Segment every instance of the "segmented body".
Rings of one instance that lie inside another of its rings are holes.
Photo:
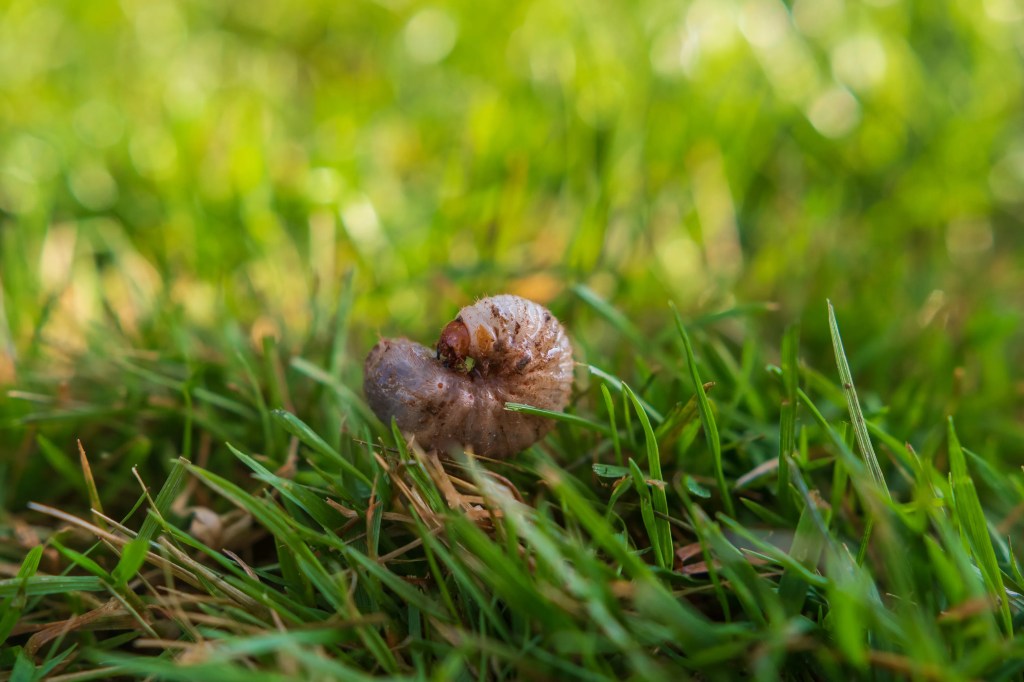
[[[436,352],[407,339],[383,339],[371,351],[365,363],[364,388],[371,408],[383,422],[390,423],[393,416],[403,433],[412,435],[423,448],[445,450],[461,446],[483,456],[502,458],[518,453],[543,437],[554,425],[550,419],[504,410],[506,402],[524,403],[549,410],[562,411],[570,398],[573,374],[572,347],[561,325],[545,307],[521,297],[502,295],[483,299],[462,309],[457,317],[443,331]]]

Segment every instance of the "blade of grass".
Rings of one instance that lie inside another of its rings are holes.
[[[543,417],[584,428],[608,436],[612,435],[611,429],[605,425],[571,413],[549,410],[519,403],[510,402],[505,404],[504,410]]]
[[[495,632],[505,640],[509,640],[512,636],[505,620],[496,610],[492,602],[492,595],[487,594],[473,577],[473,572],[457,557],[428,529],[421,519],[416,518],[417,528],[425,549],[434,556],[439,566],[445,566],[451,573],[455,595],[450,595],[449,610],[456,615],[458,611],[454,597],[458,595],[460,604],[473,604]]]
[[[647,654],[635,646],[635,641],[614,613],[617,609],[607,587],[602,565],[588,553],[575,551],[576,546],[566,543],[556,526],[539,515],[535,515],[532,508],[515,500],[507,488],[498,485],[481,473],[479,467],[471,466],[474,480],[485,496],[501,509],[504,518],[512,518],[520,536],[534,551],[539,561],[572,596],[578,600],[590,620],[626,655],[634,669],[646,679],[663,677]],[[588,569],[599,572],[596,576],[587,575]]]
[[[73,481],[78,478],[78,470],[70,457],[69,457],[58,447],[50,440],[42,434],[37,434],[36,441],[41,452],[51,466],[62,480]]]
[[[828,300],[827,305],[828,309],[829,327],[836,361],[846,401],[857,442],[863,458],[867,464],[870,473],[880,491],[887,500],[892,499],[876,455],[866,426],[865,421],[842,342],[832,303]]]
[[[623,384],[623,390],[632,402],[644,432],[649,475],[656,482],[651,484],[651,497],[654,511],[658,512],[663,516],[653,523],[654,535],[650,538],[657,549],[656,555],[661,557],[659,564],[662,568],[671,569],[674,553],[670,525],[665,519],[668,515],[668,508],[658,444],[650,421],[635,394],[628,385]],[[645,484],[641,481],[633,480],[639,490]],[[630,468],[634,469],[635,465],[631,463]]]
[[[259,341],[264,377],[270,405],[282,409],[289,409],[291,402],[280,358],[278,342],[274,334],[265,334]]]
[[[80,457],[80,463],[88,494],[91,509],[102,514],[103,509],[94,477],[93,476],[90,464],[81,440],[76,440]],[[97,524],[102,528],[106,527],[102,519],[97,519]]]
[[[339,527],[344,524],[345,520],[338,511],[327,504],[321,496],[294,481],[277,476],[254,459],[228,443],[227,446],[231,453],[255,473],[255,478],[271,485],[319,524],[327,531]]]
[[[666,415],[664,420],[655,431],[655,435],[661,449],[668,450],[683,436],[685,431],[698,417],[698,398],[695,393],[686,403],[676,403]],[[715,387],[715,382],[706,382],[703,387],[706,393],[711,391]]]
[[[607,372],[593,365],[586,365],[590,374],[601,379],[615,390],[621,393],[623,386],[622,380]],[[662,414],[641,397],[637,396],[644,410],[654,422],[660,423],[665,420]],[[628,421],[627,423],[626,432],[629,432]]]
[[[131,579],[133,579],[145,561],[152,540],[161,526],[160,519],[164,518],[183,487],[185,479],[185,468],[181,462],[185,461],[180,459],[175,462],[169,475],[157,496],[155,501],[147,497],[151,505],[151,514],[147,515],[137,536],[122,549],[121,557],[111,574],[116,583],[122,591]]]
[[[239,348],[235,351],[235,357],[241,366],[251,389],[252,399],[256,406],[264,439],[264,451],[268,453],[277,452],[277,446],[271,426],[271,419],[270,410],[264,397],[260,382],[246,352]]]
[[[6,598],[15,597],[21,590],[27,596],[31,597],[78,592],[92,592],[105,591],[108,587],[96,576],[62,576],[34,575],[26,578],[15,578],[0,580],[0,597]]]
[[[111,574],[100,566],[96,561],[88,556],[70,548],[66,547],[54,536],[49,539],[49,543],[68,561],[89,573],[107,582],[113,582]]]
[[[348,332],[351,313],[357,289],[353,285],[356,272],[354,267],[348,269],[340,282],[338,300],[335,312],[335,325],[332,336],[328,368],[328,372],[340,385],[342,378],[341,373],[346,357],[346,343],[348,339]],[[344,403],[339,403],[338,407],[343,407]]]
[[[670,303],[678,331],[683,343],[691,378],[695,388],[698,401],[698,406],[707,442],[712,454],[716,477],[725,508],[729,516],[735,516],[735,509],[730,492],[725,480],[718,428],[698,370],[692,346],[690,340],[677,309]]]
[[[338,403],[346,406],[346,413],[352,416],[358,416],[365,423],[374,423],[378,420],[360,396],[347,385],[336,380],[330,373],[304,358],[294,357],[289,361],[289,366],[300,373],[321,384],[335,393]]]
[[[759,577],[753,567],[736,546],[726,539],[718,524],[710,520],[698,506],[694,511],[702,528],[702,534],[707,540],[714,554],[722,563],[722,572],[729,580],[730,588],[751,620],[762,627],[769,621],[779,621],[781,613],[776,596]]]
[[[560,470],[550,466],[544,466],[539,473],[560,498],[566,507],[574,512],[574,517],[586,531],[594,542],[615,559],[617,565],[621,567],[626,575],[636,580],[653,580],[653,575],[648,565],[641,560],[626,544],[605,518],[598,514],[590,502],[574,485],[575,481]]]
[[[811,415],[814,420],[832,443],[838,453],[839,459],[846,469],[857,474],[855,479],[858,484],[864,477],[864,462],[854,454],[843,438],[839,435],[810,398],[803,390],[798,388],[797,393],[801,402]]]
[[[480,577],[493,594],[500,596],[511,608],[531,618],[539,618],[568,627],[569,616],[562,611],[537,591],[536,583],[537,577],[517,566],[506,558],[502,546],[492,541],[481,529],[464,517],[454,515],[447,526],[448,535],[468,553],[485,571]]]
[[[582,300],[604,318],[616,329],[620,332],[639,348],[644,348],[647,344],[645,337],[630,320],[617,309],[602,298],[586,285],[578,284],[572,287],[572,291]]]
[[[808,504],[802,512],[795,531],[789,554],[799,567],[788,566],[779,582],[778,593],[784,610],[787,616],[795,616],[802,611],[807,596],[808,584],[814,582],[806,575],[817,567],[822,552],[825,546],[818,525],[815,521],[812,508]]]
[[[351,462],[335,450],[322,438],[300,419],[291,413],[284,410],[273,410],[271,414],[280,425],[289,433],[297,437],[302,442],[313,450],[335,463],[346,473],[352,476],[365,486],[363,499],[368,498],[373,483],[368,476],[361,471]]]
[[[796,411],[798,403],[797,390],[799,386],[798,359],[799,337],[799,325],[792,325],[786,330],[782,345],[782,373],[784,385],[783,401],[780,410],[779,461],[776,497],[780,506],[779,513],[786,518],[793,513],[793,501],[790,491],[789,468],[786,464],[786,458],[794,455],[796,448]]]
[[[186,463],[188,470],[205,484],[251,514],[292,551],[300,568],[337,612],[348,618],[355,619],[360,615],[351,602],[351,597],[339,582],[336,574],[328,570],[301,536],[304,530],[298,523],[272,502],[254,497],[235,484],[222,477],[194,465]],[[397,670],[397,661],[377,630],[369,626],[361,626],[357,631],[363,643],[383,668],[391,673]]]
[[[0,605],[0,648],[5,643],[15,625],[18,621],[27,604],[27,594],[20,590],[13,595],[4,599],[4,603]],[[27,553],[14,579],[24,585],[28,580],[34,576],[38,568],[44,549],[43,545],[37,545]]]
[[[1014,632],[1009,604],[1001,573],[985,516],[972,479],[967,468],[966,459],[955,430],[952,416],[948,420],[948,452],[950,460],[950,484],[953,491],[955,512],[982,574],[990,596],[998,606],[1004,633],[1010,637]]]
[[[611,434],[616,461],[619,466],[623,466],[624,464],[619,434],[616,422],[616,416],[614,403],[606,383],[602,381],[601,386],[601,391],[609,421]]]
[[[667,521],[657,519],[653,512],[653,505],[651,491],[646,478],[633,459],[629,457],[628,461],[631,472],[633,484],[639,495],[642,520],[655,556],[657,565],[662,568],[670,568],[672,557],[665,554],[658,523],[667,523]]]

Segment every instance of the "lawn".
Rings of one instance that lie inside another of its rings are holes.
[[[568,0],[273,2],[3,0],[0,4],[0,681],[122,679],[229,680],[1024,680],[1024,109],[1024,11],[1015,0],[718,0],[575,3]],[[507,461],[427,452],[369,411],[362,387],[364,357],[381,337],[407,336],[429,346],[464,305],[505,292],[545,304],[565,326],[577,369],[570,404],[548,437]]]

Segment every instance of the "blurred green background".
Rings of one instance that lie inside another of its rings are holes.
[[[688,319],[759,302],[772,305],[721,326],[729,342],[776,348],[784,325],[802,320],[804,356],[832,378],[825,299],[834,301],[856,376],[870,404],[898,404],[895,433],[938,428],[944,412],[957,411],[963,439],[991,456],[1019,460],[1024,437],[1022,305],[1024,294],[1024,103],[1021,98],[1024,7],[1018,0],[925,1],[725,0],[610,2],[269,2],[4,0],[0,16],[0,383],[29,385],[35,375],[73,376],[91,354],[136,349],[194,357],[227,352],[219,339],[276,337],[295,351],[325,330],[347,273],[354,272],[351,385],[358,387],[358,358],[381,332],[429,340],[458,307],[485,293],[512,291],[546,302],[565,319],[582,353],[629,376],[636,351],[574,296],[572,286],[587,286],[656,338],[674,334],[666,302],[673,299]]]

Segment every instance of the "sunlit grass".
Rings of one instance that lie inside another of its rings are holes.
[[[1024,671],[1020,554],[1022,410],[1022,163],[1020,18],[1009,1],[950,7],[911,2],[742,1],[584,5],[565,3],[228,3],[11,1],[0,8],[0,668],[15,680],[129,677],[185,680],[394,679],[1020,679]],[[369,412],[360,392],[362,360],[379,335],[406,335],[428,344],[462,304],[503,291],[545,302],[569,330],[579,367],[572,403],[548,438],[511,461],[440,460],[411,446]]]

